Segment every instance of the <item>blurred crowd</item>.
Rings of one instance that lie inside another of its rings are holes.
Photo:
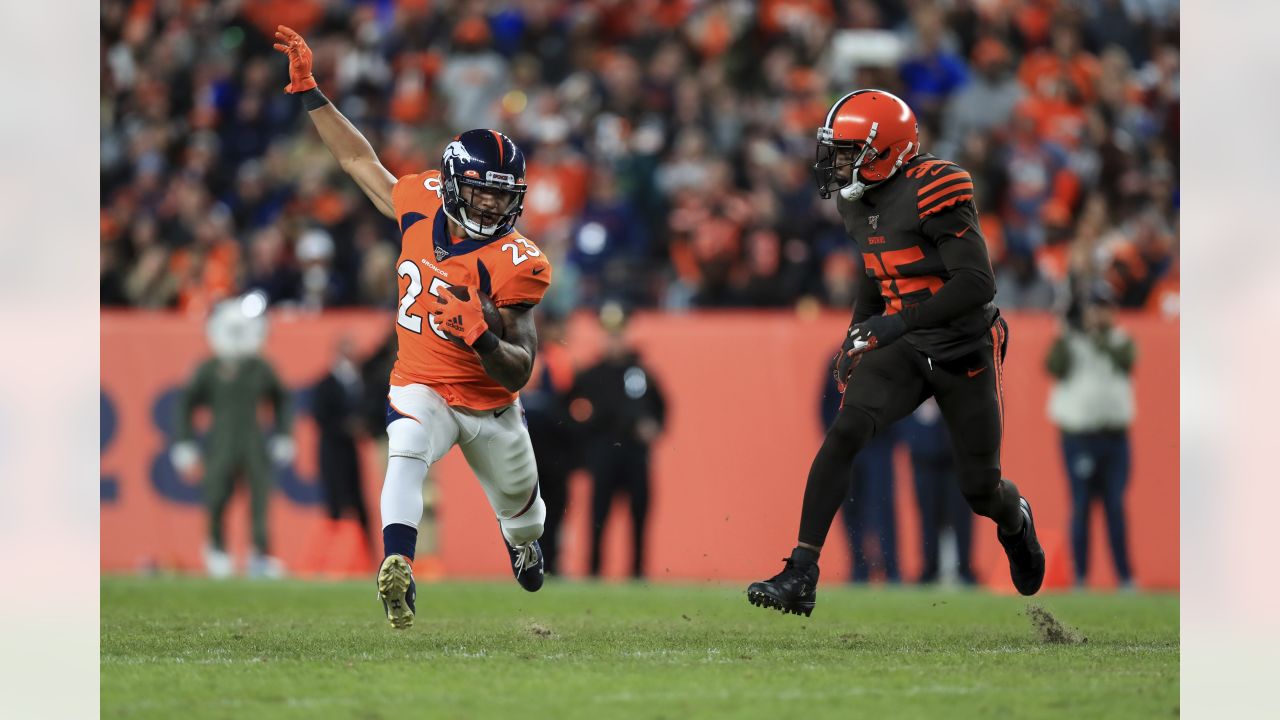
[[[308,38],[320,87],[368,137],[389,170],[398,176],[435,168],[446,138],[472,127],[496,127],[511,135],[527,153],[529,193],[519,228],[552,256],[558,279],[545,304],[560,312],[615,301],[634,308],[849,306],[861,262],[830,202],[819,202],[811,177],[815,131],[833,100],[853,88],[877,87],[899,94],[917,111],[925,151],[956,161],[972,172],[1003,308],[1056,309],[1086,292],[1123,306],[1176,315],[1178,271],[1179,0],[523,0],[476,2],[445,0],[104,0],[101,7],[101,298],[103,305],[204,311],[223,297],[257,288],[275,305],[314,309],[347,306],[395,307],[398,232],[341,172],[307,122],[298,99],[285,95],[286,63],[271,47],[275,25],[288,24]]]

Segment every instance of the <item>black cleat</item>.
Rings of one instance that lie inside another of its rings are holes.
[[[522,588],[530,592],[536,592],[542,587],[544,580],[544,556],[539,544],[536,540],[526,545],[514,547],[503,539],[508,550],[514,576]]]
[[[748,601],[757,606],[776,609],[785,613],[794,613],[798,615],[810,616],[816,603],[816,586],[820,575],[817,563],[810,561],[797,562],[796,555],[801,549],[797,548],[790,558],[784,558],[785,566],[783,571],[768,580],[752,583],[747,590]]]
[[[1021,595],[1028,596],[1036,594],[1041,587],[1044,578],[1046,566],[1045,554],[1037,539],[1032,512],[1028,502],[1025,498],[1020,498],[1021,508],[1025,518],[1023,529],[1019,534],[1007,536],[997,529],[997,536],[1009,559],[1011,577],[1016,588]]]

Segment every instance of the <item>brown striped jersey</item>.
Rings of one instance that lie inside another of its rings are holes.
[[[922,153],[904,165],[889,180],[868,189],[859,200],[847,200],[837,194],[837,206],[849,236],[857,243],[864,263],[866,281],[861,283],[853,322],[878,314],[902,314],[908,329],[903,339],[934,360],[951,360],[981,347],[998,313],[994,301],[994,279],[974,200],[974,186],[970,174],[954,163]],[[939,294],[945,284],[950,284],[946,292]]]

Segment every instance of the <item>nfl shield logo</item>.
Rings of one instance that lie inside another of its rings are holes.
[[[449,256],[450,253],[444,248],[437,246],[435,249],[435,254],[437,262],[441,262],[444,259]]]
[[[868,222],[872,230],[878,229],[878,223],[879,215],[872,215],[868,217]]]

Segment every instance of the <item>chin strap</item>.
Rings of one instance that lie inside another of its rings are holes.
[[[859,199],[870,186],[859,181],[855,180],[854,182],[846,186],[840,190],[841,197],[850,201]]]

